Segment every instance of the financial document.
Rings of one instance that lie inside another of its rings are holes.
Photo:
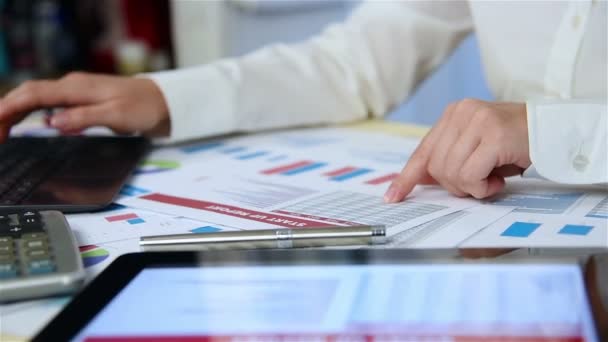
[[[126,206],[214,222],[238,229],[260,229],[274,227],[293,227],[297,228],[370,224],[386,224],[389,235],[396,234],[445,215],[477,205],[478,201],[447,196],[444,190],[437,187],[419,188],[402,203],[389,204],[383,203],[383,194],[417,144],[417,139],[409,139],[343,129],[316,129],[304,134],[300,131],[262,136],[246,137],[226,142],[211,142],[186,149],[185,154],[200,153],[206,156],[181,168],[162,174],[146,175],[132,181],[132,186],[140,190],[132,196],[125,196],[117,201]]]
[[[504,192],[491,201],[489,205],[498,207],[507,206],[515,208],[499,219],[489,224],[477,233],[461,243],[460,247],[560,247],[564,248],[573,247],[608,248],[608,194],[605,188],[593,186],[577,187],[553,184],[545,181],[531,180],[513,180]]]

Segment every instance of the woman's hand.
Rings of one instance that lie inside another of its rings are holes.
[[[139,133],[150,136],[163,136],[169,133],[170,123],[167,105],[160,90],[153,81],[145,78],[134,78],[82,73],[72,73],[58,80],[49,80],[27,81],[0,99],[0,143],[6,139],[11,127],[22,120],[32,111],[45,108],[64,108],[49,118],[48,124],[64,133],[74,133],[93,126],[105,126],[119,133]]]
[[[439,184],[458,197],[470,196],[482,198],[491,196],[501,191],[505,184],[505,177],[520,174],[530,165],[526,105],[518,103],[500,103],[466,99],[447,107],[441,119],[424,138],[400,174],[392,183],[385,195],[385,201],[391,203],[400,201],[411,192],[416,184]]]

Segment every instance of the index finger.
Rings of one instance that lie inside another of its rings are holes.
[[[385,202],[390,203],[394,203],[400,201],[411,192],[416,185],[422,183],[430,183],[434,182],[432,178],[428,173],[427,166],[433,147],[443,128],[445,120],[441,120],[439,124],[431,129],[431,130],[423,139],[416,149],[398,176],[393,181],[389,187],[384,197]]]
[[[390,203],[400,202],[405,196],[407,196],[419,182],[423,178],[428,175],[426,168],[428,160],[428,154],[417,150],[412,156],[398,176],[393,181],[389,187],[384,197],[385,202]]]
[[[436,142],[447,125],[449,115],[454,111],[457,105],[456,103],[451,103],[447,108],[439,121],[422,140],[400,173],[391,184],[384,196],[385,203],[393,203],[401,201],[404,197],[410,193],[417,184],[429,184],[436,183],[427,170],[427,165]]]

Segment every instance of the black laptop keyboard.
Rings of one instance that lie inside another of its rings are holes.
[[[16,205],[29,195],[40,183],[59,169],[74,154],[81,142],[77,139],[51,139],[9,139],[6,143],[0,144],[0,205]]]

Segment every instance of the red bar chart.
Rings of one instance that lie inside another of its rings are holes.
[[[262,174],[269,175],[274,174],[278,174],[292,170],[309,165],[313,163],[312,161],[298,161],[300,162],[296,162],[281,166],[261,171]]]
[[[137,224],[144,223],[145,221],[134,213],[130,213],[126,214],[123,214],[105,217],[106,222],[118,222],[125,221],[130,224]]]
[[[387,175],[386,175],[376,178],[371,179],[365,182],[366,184],[373,185],[379,185],[385,183],[390,182],[396,178],[399,174],[400,173],[391,173]]]
[[[307,172],[312,171],[327,165],[327,163],[320,162],[306,161],[301,161],[293,163],[274,168],[261,171],[262,174],[270,175],[273,174],[279,174],[287,176],[290,176]]]

